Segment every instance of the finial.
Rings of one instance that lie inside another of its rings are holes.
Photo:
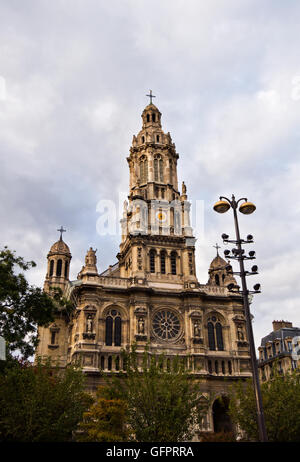
[[[219,249],[222,247],[218,246],[217,242],[215,246],[212,247],[216,248],[217,252],[217,256],[219,256],[218,248]]]
[[[150,98],[150,104],[152,104],[152,98],[155,98],[157,96],[152,95],[152,90],[149,90],[150,94],[149,95],[145,95]]]
[[[62,228],[56,230],[59,232],[60,232],[60,240],[62,240],[62,233],[67,231],[63,228],[63,226],[60,227]]]

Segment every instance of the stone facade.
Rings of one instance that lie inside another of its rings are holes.
[[[300,349],[300,328],[294,327],[291,322],[280,320],[282,321],[273,321],[273,331],[268,335],[262,338],[260,347],[258,348],[259,352],[259,360],[258,362],[260,378],[262,382],[270,380],[273,376],[275,367],[281,375],[297,368],[299,363],[299,359],[294,359],[292,355],[294,349]]]
[[[177,178],[177,161],[179,157],[170,135],[163,132],[161,125],[161,113],[154,104],[149,104],[142,113],[142,130],[133,139],[128,160],[130,176],[129,200],[125,202],[122,220],[122,238],[116,264],[98,274],[96,252],[91,247],[87,254],[84,265],[75,281],[68,280],[71,256],[69,248],[61,239],[51,247],[48,257],[48,268],[44,287],[47,292],[51,286],[60,286],[64,291],[64,296],[73,301],[76,308],[70,318],[62,313],[49,328],[40,329],[40,343],[37,350],[38,355],[59,359],[62,366],[79,359],[87,376],[88,389],[93,393],[101,380],[99,370],[108,375],[117,373],[123,368],[121,350],[136,342],[138,353],[142,353],[148,343],[150,355],[164,353],[167,365],[178,354],[199,382],[199,391],[207,398],[216,398],[226,394],[228,387],[234,380],[251,377],[249,351],[242,300],[240,296],[229,293],[226,286],[233,280],[228,263],[217,254],[209,268],[209,279],[207,283],[199,283],[196,275],[195,254],[195,241],[190,223],[187,189],[184,182],[180,193]],[[212,405],[203,424],[203,431],[219,430]]]

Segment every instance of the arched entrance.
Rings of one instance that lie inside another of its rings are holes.
[[[231,420],[228,412],[229,400],[227,397],[222,396],[222,399],[218,398],[214,401],[212,409],[213,415],[214,433],[224,432],[232,432],[233,428]]]

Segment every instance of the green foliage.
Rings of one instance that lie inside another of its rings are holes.
[[[58,309],[65,309],[70,310],[69,304],[61,298],[61,291],[55,290],[54,298],[50,297],[39,288],[29,285],[23,273],[36,265],[33,261],[27,263],[22,257],[18,257],[5,246],[0,252],[0,335],[5,338],[9,355],[17,350],[25,359],[33,355],[38,342],[37,325],[46,326],[53,321],[55,315]],[[16,274],[16,268],[20,268],[21,272]]]
[[[78,423],[82,418],[83,412],[87,410],[92,401],[91,396],[84,392],[84,376],[81,370],[74,366],[70,366],[63,370],[49,361],[43,365],[39,359],[36,365],[24,362],[12,365],[0,375],[0,441],[28,442],[63,441],[69,441]]]
[[[134,345],[131,352],[123,353],[123,359],[126,365],[126,373],[123,377],[113,378],[110,388],[113,397],[126,402],[128,424],[134,439],[140,442],[177,442],[191,439],[195,426],[202,420],[205,407],[203,400],[199,394],[199,384],[193,380],[188,372],[184,370],[183,364],[177,356],[168,371],[164,366],[165,360],[163,354],[158,357],[150,355],[147,349],[142,356],[142,363],[138,366],[138,356]]]
[[[283,442],[300,441],[300,371],[296,370],[285,375],[281,375],[276,371],[271,381],[261,384],[262,397],[268,440],[274,442]],[[245,383],[240,382],[231,387],[231,397],[229,407],[229,412],[233,421],[238,424],[250,440],[258,440],[258,429],[257,425],[255,399],[252,381],[250,379]]]
[[[123,400],[112,397],[107,387],[99,387],[97,391],[97,396],[96,401],[89,410],[90,411],[84,413],[83,420],[79,425],[79,430],[76,437],[77,441],[88,442],[120,442],[127,441],[128,437],[128,433],[125,422],[126,418],[126,404]]]

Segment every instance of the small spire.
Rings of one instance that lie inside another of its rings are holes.
[[[155,98],[157,96],[153,95],[152,94],[152,90],[149,90],[150,94],[149,95],[145,95],[150,98],[150,104],[152,104],[152,98]]]
[[[62,228],[56,230],[59,232],[60,232],[60,241],[62,241],[62,233],[67,231],[63,228],[63,226],[60,227]]]
[[[217,242],[215,246],[212,247],[216,248],[217,252],[217,256],[219,256],[219,252],[217,251],[222,247],[218,246]]]

